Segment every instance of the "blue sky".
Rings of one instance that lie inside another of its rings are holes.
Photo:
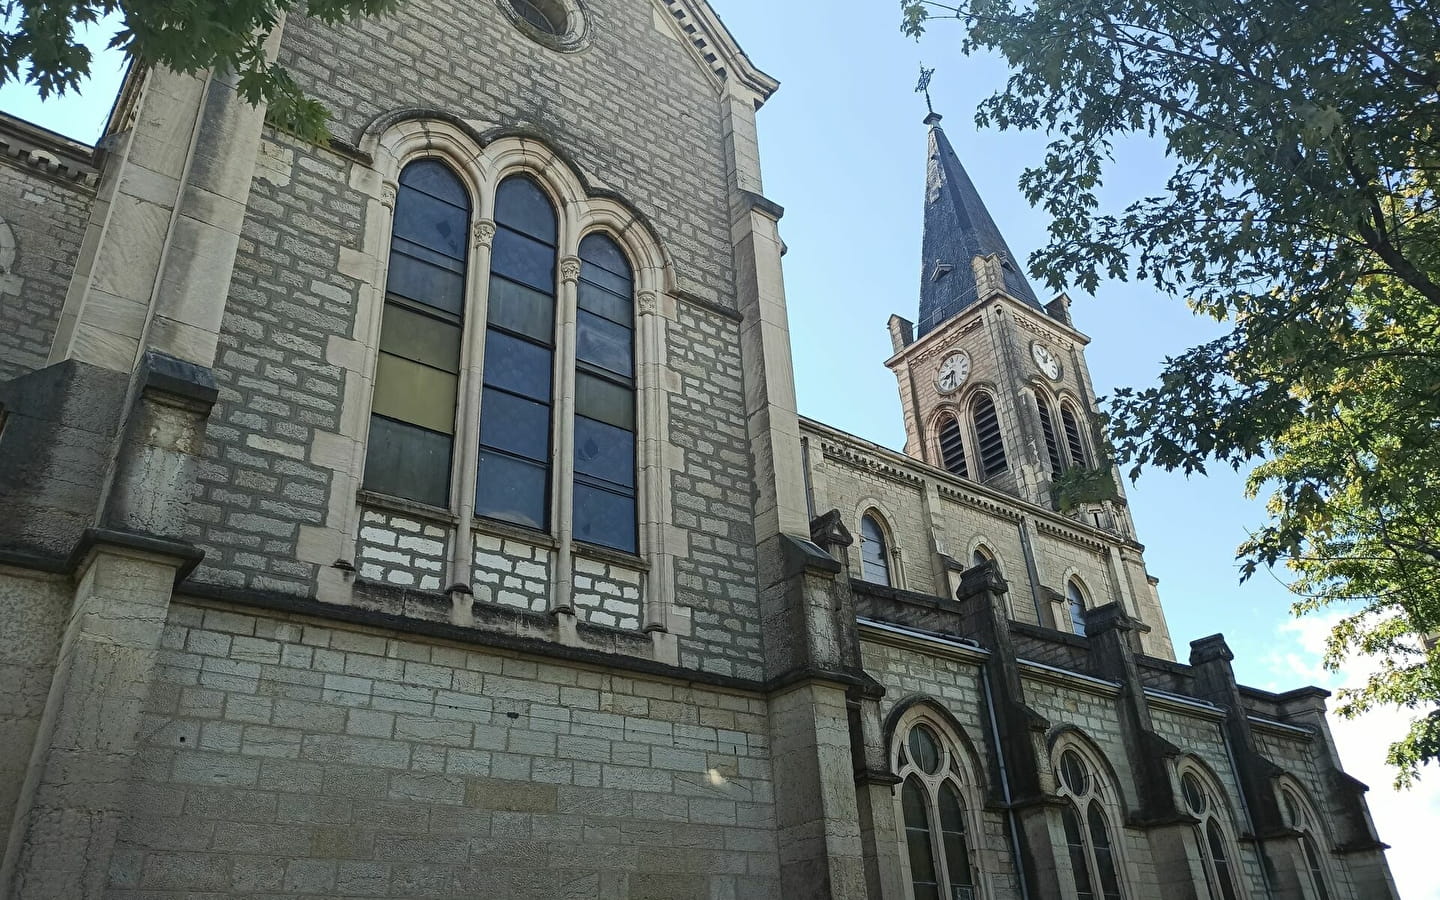
[[[882,363],[891,351],[885,324],[891,312],[914,318],[918,301],[925,151],[924,99],[912,92],[921,62],[937,68],[931,94],[948,135],[1013,250],[1022,257],[1045,243],[1045,218],[1026,205],[1015,184],[1022,169],[1039,158],[1044,141],[1041,136],[976,130],[972,116],[977,102],[1004,82],[1005,66],[996,60],[960,56],[960,24],[938,20],[919,44],[900,35],[898,3],[881,0],[837,0],[825,4],[753,0],[712,0],[754,62],[783,83],[759,115],[766,194],[787,209],[780,230],[789,248],[785,269],[799,403],[802,413],[896,449],[904,444],[896,382]],[[1223,631],[1236,653],[1236,672],[1246,683],[1279,691],[1315,682],[1333,688],[1364,678],[1364,665],[1329,674],[1318,667],[1325,622],[1291,620],[1290,596],[1278,578],[1263,574],[1240,587],[1233,550],[1266,517],[1262,502],[1242,499],[1242,476],[1221,470],[1201,479],[1150,472],[1128,490],[1150,572],[1158,578],[1178,656],[1185,660],[1190,640]],[[1086,352],[1096,390],[1151,383],[1165,358],[1215,333],[1215,325],[1192,318],[1180,300],[1161,296],[1143,286],[1111,283],[1091,297],[1072,290],[1075,325],[1094,340]],[[1382,760],[1386,741],[1403,727],[1403,717],[1385,713],[1356,722],[1333,722],[1347,769],[1371,786],[1370,801],[1404,897],[1440,900],[1440,889],[1427,874],[1425,830],[1412,825],[1440,816],[1440,794],[1433,783],[1397,796]],[[84,141],[97,138],[118,83],[119,61],[102,56],[86,94],[41,103],[22,86],[0,87],[0,108]],[[1161,147],[1141,142],[1122,148],[1108,195],[1118,202],[1161,185],[1166,172]]]

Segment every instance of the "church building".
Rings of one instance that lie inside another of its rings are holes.
[[[1340,764],[1318,687],[1273,693],[1237,684],[1222,634],[1176,648],[1096,417],[1082,334],[1065,299],[1037,296],[932,112],[928,128],[918,313],[888,322],[907,440],[902,453],[799,415],[796,402],[777,206],[763,190],[755,114],[779,85],[745,55],[706,0],[409,0],[393,15],[334,26],[292,14],[274,30],[268,52],[334,114],[326,146],[294,140],[238,96],[232,75],[136,68],[94,148],[0,115],[0,897],[28,900],[216,900],[220,898],[489,898],[599,900],[1375,900],[1398,897],[1364,795]]]

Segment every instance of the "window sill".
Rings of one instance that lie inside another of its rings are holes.
[[[542,547],[552,550],[559,548],[557,540],[549,533],[502,521],[476,516],[472,522],[472,531],[499,538],[526,542],[538,547]]]
[[[361,489],[356,492],[356,501],[363,506],[394,513],[410,515],[437,524],[453,528],[458,522],[458,516],[443,508],[433,506],[415,501]]]
[[[639,571],[648,571],[650,567],[648,562],[638,555],[601,546],[582,542],[577,540],[573,545],[573,552],[574,556],[626,567]]]

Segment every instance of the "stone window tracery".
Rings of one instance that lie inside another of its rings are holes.
[[[1331,896],[1324,863],[1317,842],[1318,830],[1315,817],[1309,804],[1289,785],[1281,788],[1282,807],[1287,822],[1298,834],[1301,854],[1313,895],[1314,900],[1330,900]]]
[[[907,714],[897,727],[891,762],[901,782],[897,799],[908,900],[970,900],[982,896],[976,853],[978,836],[973,781],[957,744],[943,725],[926,714]]]
[[[1224,808],[1216,792],[1204,778],[1192,767],[1181,770],[1181,793],[1186,809],[1200,821],[1193,827],[1193,836],[1200,854],[1210,900],[1238,900],[1241,896],[1237,884],[1238,858],[1224,820]]]
[[[1123,900],[1121,865],[1107,807],[1113,806],[1112,789],[1097,766],[1072,744],[1061,744],[1055,764],[1058,776],[1059,792],[1065,801],[1060,810],[1061,820],[1076,900]]]

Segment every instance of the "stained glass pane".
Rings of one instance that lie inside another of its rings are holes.
[[[503,225],[554,246],[557,239],[556,215],[548,197],[532,179],[521,175],[505,179],[497,188],[495,217],[497,224]]]
[[[886,585],[891,583],[888,565],[888,558],[883,532],[872,516],[862,516],[861,533],[862,576],[868,582]]]
[[[633,495],[622,494],[578,481],[574,486],[574,534],[577,539],[632,553],[636,551],[636,509]]]
[[[487,387],[483,392],[480,439],[483,446],[501,450],[542,463],[548,462],[550,448],[550,408],[548,404],[534,402],[502,391]]]
[[[484,370],[485,384],[548,403],[551,395],[552,355],[551,350],[491,329],[487,331]]]
[[[633,488],[635,481],[635,440],[633,432],[577,415],[575,422],[575,470],[577,474],[605,480],[615,487]]]
[[[577,372],[576,377],[576,413],[628,430],[633,430],[635,426],[635,406],[633,389],[584,372]]]
[[[1182,777],[1182,793],[1189,810],[1196,815],[1202,815],[1207,811],[1208,803],[1204,789],[1196,776],[1190,772],[1186,772]]]
[[[938,798],[939,816],[946,867],[953,895],[958,887],[972,885],[971,867],[966,836],[965,817],[960,795],[954,785],[947,781],[941,785]]]
[[[467,207],[458,207],[425,193],[402,187],[397,197],[392,234],[395,238],[414,243],[447,257],[462,261],[466,258],[469,212]]]
[[[476,514],[540,529],[546,528],[548,522],[547,469],[542,465],[482,449],[479,460],[479,476],[477,480]]]
[[[1088,771],[1082,758],[1072,749],[1068,749],[1062,753],[1060,761],[1060,772],[1063,783],[1070,792],[1077,796],[1082,796],[1088,792]]]
[[[1090,872],[1087,848],[1074,807],[1067,803],[1062,809],[1061,814],[1076,893],[1078,900],[1096,900]]]
[[[410,299],[450,313],[458,317],[463,314],[464,300],[464,277],[462,273],[415,257],[396,248],[391,253],[386,292]]]
[[[1105,819],[1097,801],[1091,801],[1087,813],[1087,817],[1091,841],[1093,846],[1096,866],[1104,900],[1120,900],[1121,896],[1116,865]]]
[[[589,311],[622,325],[631,325],[633,321],[633,306],[632,293],[627,286],[623,294],[614,293],[596,286],[585,279],[582,267],[582,277],[577,287],[577,302],[580,309]]]
[[[624,253],[615,241],[603,233],[593,232],[582,240],[579,249],[579,255],[583,262],[600,267],[627,282],[632,278],[631,267]]]
[[[1330,894],[1317,851],[1310,836],[1306,834],[1300,837],[1310,872],[1311,878],[1318,896],[1318,900],[1330,900]]]
[[[385,304],[383,314],[380,345],[381,351],[452,373],[458,373],[461,342],[461,330],[458,325],[407,309],[394,302]]]
[[[503,278],[491,278],[489,294],[489,322],[494,325],[532,338],[548,345],[553,345],[555,301],[551,295]]]
[[[366,489],[439,507],[448,507],[452,441],[450,437],[376,415],[372,417],[367,444],[364,483]]]
[[[917,778],[913,776],[906,780],[902,789],[902,805],[912,884],[916,898],[939,898],[939,882],[934,860],[930,822],[925,791]]]
[[[630,329],[584,310],[579,310],[577,315],[576,358],[626,378],[633,375],[633,337]]]
[[[431,431],[447,434],[453,434],[456,406],[458,379],[455,375],[382,352],[378,357],[372,409],[375,414],[416,425]]]
[[[1210,851],[1223,900],[1237,900],[1237,891],[1235,885],[1225,839],[1217,823],[1212,819],[1207,824],[1206,829]]]
[[[499,228],[494,238],[492,248],[492,272],[496,274],[546,293],[553,293],[555,289],[555,251],[553,246],[538,241],[518,232],[503,228]]]
[[[399,181],[401,185],[424,193],[458,207],[469,209],[470,203],[469,196],[460,180],[448,166],[434,159],[422,159],[407,165],[401,174]]]

